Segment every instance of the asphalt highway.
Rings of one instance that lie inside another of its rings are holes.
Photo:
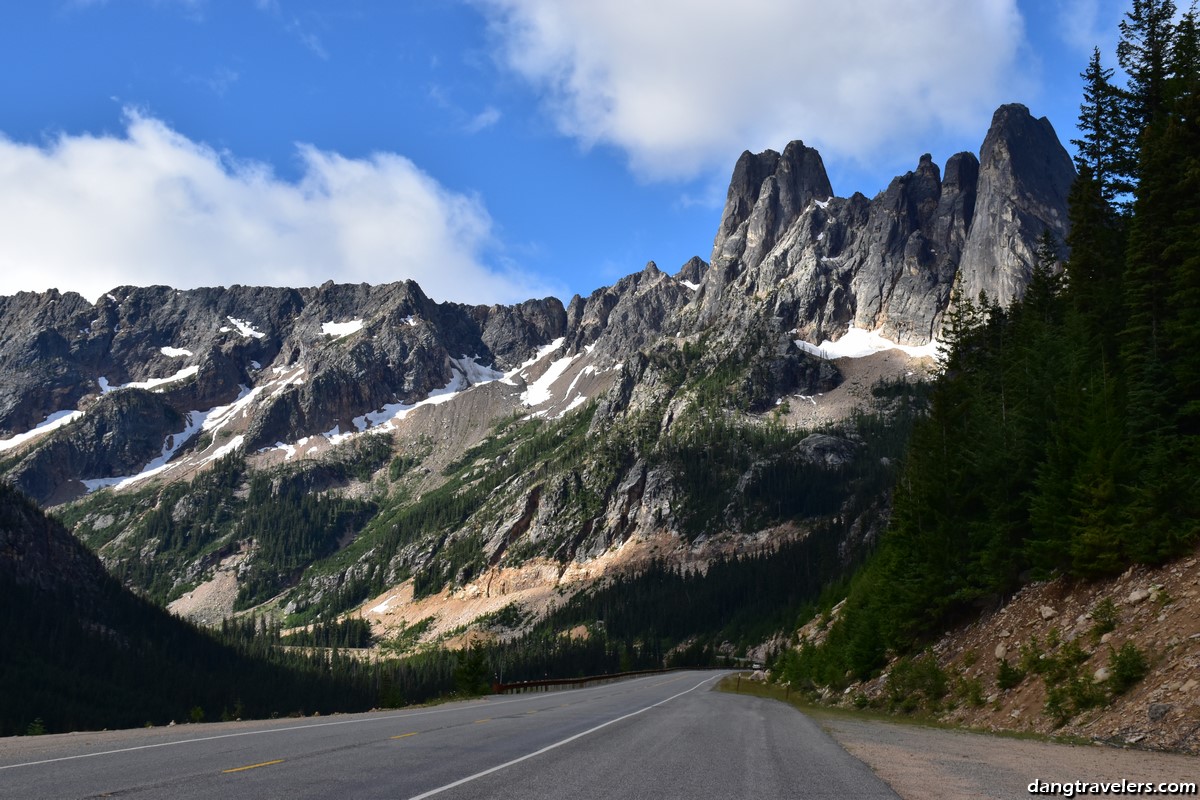
[[[426,798],[580,798],[688,798],[895,798],[896,794],[802,714],[781,703],[712,691],[719,673],[679,671],[576,690],[508,696],[415,709],[329,717],[183,726],[138,730],[0,739],[0,798],[206,798],[333,798],[337,800]]]

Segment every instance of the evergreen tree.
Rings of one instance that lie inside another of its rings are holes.
[[[1197,3],[1193,0],[1191,6],[1176,25],[1169,61],[1169,72],[1167,95],[1170,102],[1175,103],[1195,93],[1197,83],[1200,79],[1200,25],[1197,18]]]
[[[1171,0],[1132,0],[1132,7],[1120,24],[1120,39],[1117,46],[1118,61],[1128,76],[1127,123],[1136,131],[1150,122],[1165,107],[1174,29],[1173,20],[1177,7]]]
[[[1127,86],[1120,94],[1120,125],[1117,152],[1120,157],[1115,169],[1135,187],[1139,179],[1138,154],[1141,148],[1141,136],[1146,126],[1164,109],[1170,72],[1171,42],[1174,28],[1172,22],[1176,9],[1173,0],[1132,0],[1132,7],[1119,24],[1120,36],[1117,47],[1118,62],[1127,75]]]
[[[1077,171],[1082,175],[1086,169],[1099,184],[1101,196],[1111,205],[1118,196],[1132,192],[1132,185],[1121,169],[1131,161],[1125,149],[1128,143],[1122,132],[1120,120],[1122,93],[1111,82],[1113,70],[1102,67],[1100,51],[1097,46],[1085,72],[1081,73],[1084,82],[1083,99],[1077,124],[1083,138],[1070,140],[1078,150],[1075,160]]]
[[[1083,165],[1068,197],[1071,226],[1067,241],[1070,247],[1070,257],[1066,265],[1066,293],[1078,322],[1089,355],[1111,366],[1117,355],[1117,335],[1123,326],[1124,313],[1122,283],[1124,240],[1124,227],[1109,201],[1105,198],[1103,185],[1089,166]]]

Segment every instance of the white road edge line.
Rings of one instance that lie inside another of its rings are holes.
[[[448,714],[452,711],[461,711],[462,707],[453,709],[434,709],[430,711],[410,711],[405,714],[391,714],[387,716],[371,717],[366,720],[339,720],[335,722],[315,722],[311,724],[295,724],[286,728],[271,728],[264,730],[243,730],[239,733],[224,733],[213,736],[200,736],[196,739],[177,739],[173,741],[161,741],[151,745],[139,745],[135,747],[123,747],[118,750],[106,750],[96,753],[81,753],[76,756],[63,756],[59,758],[49,758],[36,762],[28,762],[0,766],[0,770],[16,769],[20,766],[34,766],[59,762],[71,762],[79,758],[95,758],[99,756],[113,756],[117,753],[130,753],[140,750],[152,750],[156,747],[173,747],[177,745],[190,745],[200,741],[213,741],[217,739],[233,739],[237,736],[255,736],[272,733],[286,733],[292,730],[306,730],[310,728],[326,728],[340,724],[349,724],[373,722],[385,722],[389,720],[401,720],[405,717],[418,717],[433,714]],[[522,697],[509,700],[497,700],[486,705],[506,705],[530,698]]]
[[[406,712],[363,719],[343,720],[262,730],[248,731],[164,742],[118,749],[41,760],[0,766],[0,771],[22,767],[27,767],[136,751],[211,741],[230,738],[288,732],[313,728],[370,723],[412,717],[461,711],[462,707],[413,712]],[[495,706],[537,699],[543,695],[536,695],[532,697],[525,696],[503,701],[487,701],[486,706]]]
[[[408,800],[423,800],[488,775],[502,770],[557,748],[621,721],[631,718],[693,691],[720,675],[704,679],[691,688],[653,704],[611,720],[525,755],[412,797]]]

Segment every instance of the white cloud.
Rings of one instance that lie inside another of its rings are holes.
[[[471,119],[464,127],[465,132],[473,134],[480,132],[496,124],[502,118],[502,113],[495,107],[489,105]]]
[[[293,18],[285,27],[286,31],[293,36],[305,47],[322,60],[329,60],[329,54],[319,38],[314,34],[304,29],[298,18]]]
[[[1090,56],[1096,47],[1101,48],[1102,60],[1110,67],[1115,64],[1115,48],[1119,33],[1118,24],[1123,17],[1127,3],[1122,0],[1056,0],[1055,29],[1063,41],[1083,60]],[[1081,63],[1079,71],[1083,71],[1087,63]]]
[[[866,160],[884,148],[920,148],[931,132],[982,134],[997,104],[1014,100],[1024,28],[1015,0],[840,0],[746,0],[733,6],[725,0],[475,0],[488,17],[504,63],[539,88],[559,130],[586,145],[611,144],[626,150],[635,173],[650,179],[688,178],[714,166],[725,169],[742,149],[779,148],[792,138],[801,138],[830,155]]]
[[[508,302],[547,294],[546,287],[516,271],[489,269],[484,255],[499,249],[489,215],[479,198],[449,191],[407,159],[387,152],[356,160],[305,145],[297,146],[304,173],[297,182],[282,181],[263,163],[241,161],[191,140],[154,119],[129,110],[124,136],[60,136],[41,147],[0,138],[0,294],[55,288],[78,291],[92,300],[118,284],[166,284],[182,288],[233,283],[296,286],[318,285],[325,281],[382,283],[412,278],[434,298],[476,302]]]

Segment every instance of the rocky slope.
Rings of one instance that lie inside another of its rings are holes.
[[[997,731],[1025,731],[1088,739],[1107,744],[1200,753],[1200,595],[1200,550],[1158,568],[1135,566],[1116,578],[1075,584],[1064,579],[1028,585],[1006,603],[970,624],[949,632],[932,644],[927,656],[944,672],[946,692],[931,705],[928,697],[912,697],[911,708],[923,708],[944,722]],[[894,662],[876,679],[848,687],[842,695],[824,692],[825,702],[848,706],[905,707],[905,701],[889,678],[899,662]],[[1118,692],[1114,680],[1122,675],[1118,653],[1135,650],[1144,658],[1144,669],[1122,681]],[[827,621],[818,618],[799,630],[799,640],[819,641]]]
[[[845,517],[856,492],[889,462],[860,423],[845,422],[845,411],[879,399],[858,376],[845,386],[836,359],[908,344],[913,361],[894,348],[868,373],[905,383],[921,376],[956,280],[1005,301],[1023,290],[1037,238],[1046,226],[1062,237],[1072,166],[1047,123],[1016,104],[998,109],[979,156],[958,153],[940,170],[927,155],[874,198],[835,198],[819,154],[801,143],[738,159],[709,264],[696,257],[671,276],[653,265],[564,306],[553,297],[508,307],[434,303],[413,283],[299,289],[120,287],[94,304],[58,291],[0,299],[0,462],[5,479],[47,506],[64,503],[63,517],[128,582],[163,602],[211,594],[215,581],[228,588],[213,608],[245,608],[273,596],[273,606],[297,619],[377,606],[399,588],[421,597],[472,591],[527,563],[545,564],[550,586],[631,542],[672,541],[682,554],[724,535],[753,548],[771,544],[757,532]],[[834,500],[780,501],[781,494],[806,497],[800,478]],[[303,497],[309,515],[277,530]],[[822,444],[798,426],[824,425]],[[870,526],[847,524],[860,544]]]

